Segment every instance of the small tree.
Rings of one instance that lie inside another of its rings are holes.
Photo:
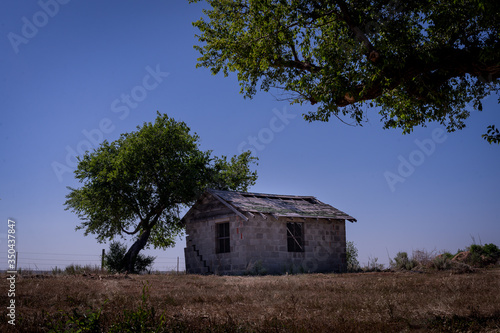
[[[109,253],[105,255],[105,260],[104,264],[107,269],[111,272],[116,273],[126,272],[126,265],[124,259],[127,249],[126,245],[116,241],[110,243]],[[154,261],[157,258],[153,256],[146,256],[139,253],[135,262],[134,269],[133,273],[141,273],[148,270],[152,266]]]
[[[211,151],[203,151],[199,149],[199,135],[189,133],[190,129],[184,122],[180,122],[159,113],[154,123],[145,123],[134,132],[123,134],[113,142],[104,141],[98,148],[80,158],[74,177],[82,183],[81,188],[69,188],[71,192],[67,195],[66,208],[76,213],[82,221],[76,229],[84,229],[84,235],[95,234],[98,241],[102,242],[129,235],[134,236],[134,242],[124,256],[127,271],[132,272],[135,268],[134,264],[140,251],[151,246],[163,249],[174,246],[176,236],[182,233],[184,226],[179,215],[180,210],[193,204],[207,187],[223,190],[237,190],[246,191],[248,187],[254,184],[257,177],[256,172],[250,170],[250,165],[255,159],[247,152],[234,156],[229,161],[225,156],[212,158]]]
[[[350,241],[349,240],[346,244],[346,253],[347,271],[350,272],[355,272],[359,270],[360,269],[360,265],[358,259],[357,261],[358,254],[358,250],[355,246],[354,242]]]

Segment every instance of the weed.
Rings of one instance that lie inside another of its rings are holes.
[[[101,332],[101,315],[102,309],[100,308],[96,310],[88,310],[84,313],[82,313],[76,309],[74,309],[68,313],[63,313],[63,318],[63,319],[53,322],[49,322],[49,332],[64,332],[68,333],[77,332]],[[64,318],[68,318],[65,320],[64,322]]]
[[[61,268],[58,268],[57,266],[54,268],[52,268],[52,274],[55,275],[62,274],[62,272],[63,272]]]
[[[99,266],[95,265],[84,265],[86,266],[71,264],[65,267],[64,273],[68,275],[77,275],[84,274],[99,273],[101,272],[101,268]]]
[[[378,257],[369,257],[367,266],[363,267],[362,270],[366,272],[379,272],[384,269],[384,265],[378,263]]]

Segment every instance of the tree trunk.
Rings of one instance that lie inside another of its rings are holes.
[[[146,245],[150,235],[151,228],[144,230],[137,240],[134,243],[127,252],[124,257],[124,267],[128,273],[135,273],[134,267],[137,257],[139,253]]]

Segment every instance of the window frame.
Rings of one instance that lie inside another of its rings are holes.
[[[298,253],[304,252],[304,222],[286,222],[287,236],[287,252]]]
[[[215,233],[216,239],[216,253],[230,253],[230,225],[229,221],[225,222],[216,223]]]

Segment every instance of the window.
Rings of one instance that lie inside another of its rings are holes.
[[[288,252],[304,252],[303,245],[303,223],[290,223],[292,222],[286,224],[287,230],[287,242]]]
[[[226,253],[230,252],[230,241],[229,226],[229,222],[225,222],[227,223],[220,223],[216,224],[216,229],[217,249],[217,253]]]

